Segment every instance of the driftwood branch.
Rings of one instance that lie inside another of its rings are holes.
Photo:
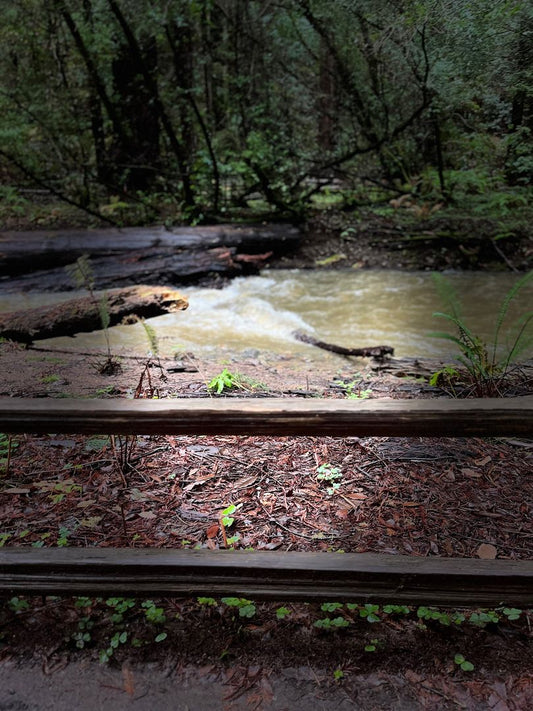
[[[28,344],[36,340],[61,336],[71,336],[76,333],[97,330],[102,328],[100,309],[98,302],[90,296],[84,296],[53,305],[35,308],[30,311],[19,311],[0,314],[0,337]],[[166,313],[184,310],[188,307],[188,300],[176,290],[162,287],[135,286],[121,289],[114,289],[107,292],[105,309],[109,315],[109,326],[118,324],[128,317],[150,318]]]
[[[309,335],[299,331],[295,331],[293,335],[297,340],[337,354],[348,356],[367,357],[372,357],[379,360],[383,359],[394,354],[394,350],[392,347],[383,345],[379,346],[356,348],[348,348],[320,341]]]

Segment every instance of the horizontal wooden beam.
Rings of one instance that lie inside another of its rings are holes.
[[[0,594],[126,595],[131,596],[233,596],[260,599],[310,601],[317,600],[348,601],[382,601],[449,606],[497,606],[501,604],[528,607],[533,607],[533,562],[525,561],[430,558],[373,554],[223,551],[150,549],[58,549],[4,548],[0,551]]]
[[[290,436],[297,435],[372,436],[533,436],[533,396],[515,398],[471,399],[364,400],[251,398],[225,398],[144,400],[121,399],[105,400],[0,398],[0,431],[14,433],[145,434],[212,434]]]

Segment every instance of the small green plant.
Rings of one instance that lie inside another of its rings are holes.
[[[114,610],[110,617],[112,624],[119,624],[123,622],[124,616],[127,612],[129,610],[135,607],[136,603],[135,599],[119,597],[111,597],[106,600],[106,605]]]
[[[468,619],[469,623],[477,627],[485,628],[489,624],[497,624],[500,620],[499,615],[493,610],[482,610],[478,612],[472,612]]]
[[[78,649],[83,649],[91,640],[91,631],[94,626],[94,622],[89,617],[85,616],[80,619],[78,623],[78,631],[73,633],[71,637],[75,644]]]
[[[12,451],[18,447],[18,442],[14,440],[10,434],[0,433],[0,471],[5,471],[8,475],[10,466]]]
[[[383,642],[377,638],[372,638],[369,642],[369,643],[365,645],[364,650],[365,652],[372,653],[376,652],[379,648],[383,646]]]
[[[88,292],[94,307],[98,312],[106,344],[107,355],[106,360],[96,363],[96,368],[100,374],[111,375],[118,374],[121,370],[120,362],[111,352],[109,335],[110,315],[108,304],[107,294],[105,291],[98,299],[96,294],[94,273],[88,255],[85,254],[78,258],[74,264],[67,265],[65,269],[78,288],[85,288]]]
[[[345,388],[346,399],[369,399],[373,389],[369,388],[361,389],[361,380],[354,380],[347,382],[341,380],[336,382],[339,386]]]
[[[114,654],[115,650],[121,645],[123,645],[127,642],[128,636],[128,631],[118,631],[112,636],[110,640],[109,645],[105,650],[101,650],[99,654],[99,659],[101,664],[108,663]]]
[[[335,618],[331,618],[327,617],[316,620],[313,624],[316,628],[327,630],[332,630],[344,628],[348,627],[350,625],[350,621],[341,616]]]
[[[45,384],[51,384],[59,381],[60,380],[60,376],[56,374],[52,374],[41,377],[41,381]]]
[[[18,597],[13,597],[9,599],[8,604],[9,609],[17,613],[23,612],[29,609],[30,607],[29,603],[25,600]]]
[[[359,609],[359,616],[364,619],[365,619],[370,623],[380,622],[381,620],[378,613],[380,609],[378,605],[368,603]]]
[[[276,609],[276,616],[278,620],[283,620],[290,616],[291,614],[291,610],[286,607],[282,606],[282,607]]]
[[[503,608],[502,611],[503,613],[509,621],[515,621],[519,619],[520,618],[522,614],[522,610],[521,609],[513,608]]]
[[[422,620],[431,621],[435,621],[444,626],[450,626],[451,622],[450,616],[446,613],[434,608],[424,606],[420,606],[417,610],[417,617]]]
[[[390,604],[383,606],[382,610],[386,614],[393,615],[391,614],[400,615],[406,615],[410,614],[410,608],[404,605],[399,605]]]
[[[336,682],[340,682],[344,677],[345,676],[343,670],[339,668],[338,668],[333,671],[333,677]]]
[[[231,504],[223,510],[221,516],[221,521],[223,525],[227,528],[231,527],[236,519],[232,516],[236,511],[242,507],[242,504],[235,505]]]
[[[204,606],[212,607],[216,607],[217,606],[217,602],[214,598],[210,597],[198,597],[197,600],[198,604]]]
[[[238,373],[233,373],[226,368],[208,383],[208,391],[212,394],[221,395],[223,392],[233,390],[244,390],[249,392],[262,391],[267,391],[268,387],[262,383],[245,375]]]
[[[474,670],[474,665],[464,657],[465,656],[459,653],[454,656],[454,663],[460,667],[464,671],[470,671]]]
[[[320,609],[325,612],[335,612],[341,609],[342,609],[343,605],[342,603],[334,602],[326,602],[321,605]]]
[[[68,538],[72,532],[65,527],[60,527],[59,529],[57,541],[56,543],[57,547],[66,547],[69,545]]]
[[[456,328],[456,335],[445,332],[432,332],[429,336],[448,340],[455,344],[461,353],[457,359],[464,367],[474,394],[479,397],[499,396],[510,373],[510,366],[517,361],[518,357],[533,346],[533,335],[531,327],[533,320],[533,311],[524,312],[510,327],[510,336],[507,346],[502,350],[501,343],[501,332],[508,315],[510,305],[524,288],[533,280],[533,270],[520,278],[506,294],[497,313],[491,345],[487,345],[469,329],[461,315],[461,305],[453,287],[445,277],[436,273],[432,275],[437,292],[447,308],[447,312],[435,312],[433,316],[447,320]]]
[[[144,610],[145,617],[147,621],[153,624],[163,624],[166,620],[166,616],[162,607],[158,607],[152,600],[145,600],[141,605]]]
[[[58,493],[50,494],[50,498],[51,502],[55,504],[62,502],[66,495],[74,492],[78,493],[82,491],[82,487],[71,480],[65,480],[55,484],[53,490]]]
[[[460,376],[460,374],[458,370],[452,366],[445,366],[432,374],[429,380],[429,385],[436,387],[442,386],[442,387],[450,389],[455,395],[454,384]]]
[[[237,608],[239,612],[239,616],[245,618],[251,618],[255,616],[256,612],[256,608],[255,604],[251,601],[244,598],[226,597],[221,599],[222,603],[223,603],[229,607],[233,607]]]
[[[337,481],[342,478],[342,473],[338,467],[335,467],[328,463],[324,463],[318,467],[316,476],[317,480],[328,484],[326,491],[330,496],[336,493],[340,487],[340,481]]]
[[[225,368],[209,382],[208,387],[209,392],[215,394],[220,395],[226,390],[238,389],[240,385],[239,375],[231,372]]]

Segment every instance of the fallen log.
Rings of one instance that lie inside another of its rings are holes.
[[[234,277],[260,268],[252,266],[247,270],[233,259],[236,255],[234,248],[218,248],[201,251],[188,250],[178,253],[168,250],[146,250],[122,252],[112,256],[101,256],[91,257],[90,263],[96,289],[120,288],[141,283],[149,283],[172,286],[176,284],[196,283],[207,276]],[[57,268],[30,272],[14,278],[0,280],[0,291],[14,292],[23,291],[45,291],[50,292],[69,291],[75,288],[74,282],[63,266]]]
[[[59,304],[35,308],[30,311],[26,310],[0,314],[0,337],[27,344],[37,340],[102,329],[100,307],[98,301],[88,295],[63,302]],[[176,290],[166,288],[140,285],[126,288],[109,290],[106,295],[106,310],[109,316],[109,325],[113,326],[134,315],[140,318],[151,318],[166,313],[184,310],[188,307],[188,300]]]
[[[394,354],[394,349],[389,346],[379,346],[355,348],[348,348],[323,342],[314,338],[314,337],[299,331],[292,333],[296,339],[300,341],[337,354],[348,356],[367,357],[371,357],[377,360],[382,360]]]
[[[231,248],[234,254],[243,255],[245,262],[247,256],[269,252],[280,255],[296,247],[300,238],[300,230],[289,225],[274,224],[270,225],[225,225],[194,227],[179,227],[168,230],[162,227],[151,227],[91,230],[69,230],[18,232],[8,231],[0,232],[0,276],[16,276],[46,269],[54,269],[75,262],[80,256],[87,254],[93,259],[127,257],[135,253],[147,258],[168,257],[182,253],[196,254],[218,248]]]

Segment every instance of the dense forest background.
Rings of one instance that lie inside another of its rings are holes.
[[[533,5],[521,0],[171,0],[21,0],[0,5],[0,194],[4,210],[22,210],[29,194],[41,190],[110,219],[143,222],[166,219],[196,222],[214,215],[230,218],[249,206],[298,218],[317,202],[331,200],[353,207],[369,201],[401,201],[406,194],[428,209],[444,204],[504,214],[528,204],[533,173]]]

